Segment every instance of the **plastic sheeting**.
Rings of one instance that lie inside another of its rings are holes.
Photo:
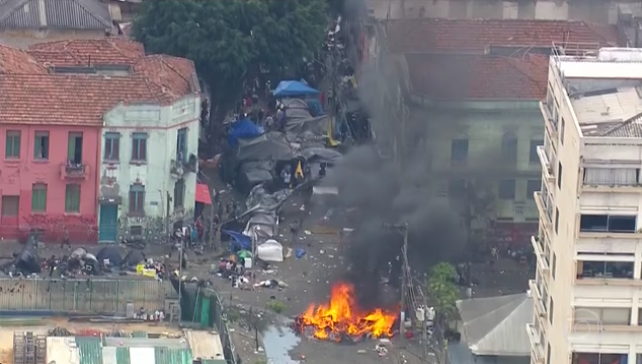
[[[123,262],[123,258],[118,250],[118,248],[110,246],[108,247],[104,247],[99,250],[96,256],[97,260],[101,262],[105,260],[109,260],[110,264],[113,266],[120,266]]]
[[[287,198],[291,195],[292,190],[282,190],[271,194],[266,190],[265,186],[262,184],[254,187],[250,192],[246,202],[247,211],[242,216],[249,216],[244,233],[249,236],[253,235],[260,239],[270,238],[276,236],[278,231],[278,211]]]
[[[256,124],[247,118],[236,122],[231,125],[228,132],[228,142],[230,146],[235,146],[239,139],[254,138],[259,136],[264,133],[264,129]]]
[[[231,245],[232,251],[248,250],[252,248],[252,242],[250,236],[246,235],[242,233],[228,230],[222,230],[222,232],[228,234],[231,238]]]
[[[319,91],[313,88],[302,82],[298,81],[291,80],[289,81],[281,81],[273,92],[274,97],[288,97],[310,95],[315,95],[319,94]]]
[[[307,148],[297,153],[297,157],[301,157],[305,159],[308,163],[325,163],[333,165],[338,163],[343,157],[343,155],[337,151],[333,149],[317,147],[310,147],[312,148]]]
[[[258,137],[244,140],[239,140],[234,158],[239,162],[252,161],[279,160],[288,160],[292,158],[293,154],[292,147],[286,138],[282,133],[274,132],[269,132]]]
[[[263,261],[268,262],[283,262],[283,246],[274,239],[269,239],[257,247],[257,257]]]

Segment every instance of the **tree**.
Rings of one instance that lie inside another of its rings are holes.
[[[282,76],[286,70],[296,67],[304,57],[312,58],[323,42],[327,24],[325,0],[225,0],[211,1],[189,0],[168,0],[158,1],[148,0],[143,2],[139,15],[134,23],[133,36],[145,45],[147,52],[168,54],[194,60],[200,78],[209,86],[213,109],[217,108],[216,118],[224,115],[242,93],[244,81],[253,79],[260,74],[260,69],[268,69],[277,77]]]
[[[442,262],[437,264],[431,269],[429,277],[427,281],[427,288],[430,296],[434,304],[435,310],[440,320],[445,321],[452,317],[456,311],[456,302],[459,297],[459,292],[455,280],[457,273],[455,268],[449,263]]]

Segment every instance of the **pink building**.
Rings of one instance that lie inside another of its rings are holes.
[[[175,91],[191,80],[194,73],[193,63],[183,59],[160,56],[146,56],[141,44],[122,39],[60,41],[40,44],[24,51],[0,45],[0,167],[0,237],[7,239],[25,238],[32,230],[40,231],[43,241],[60,243],[66,235],[72,243],[86,244],[97,241],[97,216],[101,199],[100,176],[104,118],[109,112],[122,116],[132,108],[164,104],[185,94]]]

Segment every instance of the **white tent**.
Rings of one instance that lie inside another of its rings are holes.
[[[530,343],[525,326],[533,321],[533,302],[527,293],[485,298],[476,298],[456,301],[464,326],[461,339],[467,342],[473,354],[480,356],[529,356],[531,351]]]

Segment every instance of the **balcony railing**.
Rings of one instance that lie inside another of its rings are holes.
[[[547,227],[551,226],[553,222],[552,218],[553,216],[552,210],[552,206],[547,195],[545,198],[543,192],[535,192],[535,200],[539,215],[542,219]]]
[[[65,163],[61,165],[61,172],[60,172],[62,179],[85,179],[87,176],[88,168],[86,164]]]
[[[545,248],[543,239],[535,237],[536,236],[531,236],[531,241],[534,251],[535,256],[536,254],[537,261],[541,266],[543,271],[547,273],[550,269],[548,258],[547,254],[545,252],[546,248]]]
[[[533,358],[536,362],[541,363],[539,362],[544,362],[545,358],[545,351],[543,346],[540,342],[540,334],[534,324],[527,324],[526,328],[533,354],[534,354]]]
[[[551,162],[548,157],[544,148],[544,146],[538,146],[537,151],[544,175],[545,179],[550,182],[555,181],[555,177],[553,169]]]
[[[558,126],[557,125],[557,115],[555,115],[553,108],[555,107],[552,102],[540,101],[540,109],[545,120],[545,124],[547,129],[548,129],[552,135],[557,135]]]

